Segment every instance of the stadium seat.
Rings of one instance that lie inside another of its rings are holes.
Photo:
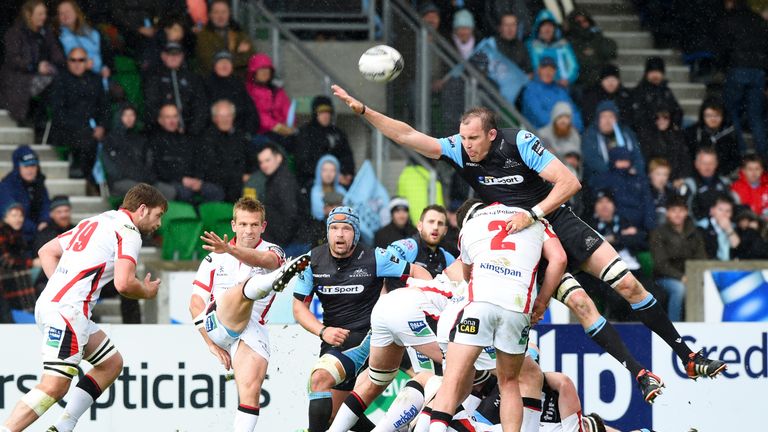
[[[231,237],[232,236],[231,223],[233,213],[233,204],[226,202],[208,202],[200,204],[198,208],[203,225],[203,230],[216,232],[220,236],[226,234]]]
[[[198,248],[199,237],[203,224],[197,217],[178,217],[169,220],[166,225],[164,231],[161,256],[165,260],[193,260],[203,255],[205,252]]]
[[[143,112],[143,95],[141,85],[141,77],[136,63],[132,58],[118,55],[114,57],[115,72],[112,77],[113,81],[119,84],[124,90],[126,99],[139,110],[140,116]]]
[[[187,203],[176,201],[170,201],[168,204],[168,209],[162,219],[162,224],[158,232],[159,234],[164,236],[167,231],[167,227],[171,224],[171,222],[177,219],[193,219],[198,220],[198,217],[193,206]]]
[[[641,267],[641,270],[646,277],[653,277],[653,259],[651,254],[648,250],[643,252],[636,253],[637,262],[638,261]]]

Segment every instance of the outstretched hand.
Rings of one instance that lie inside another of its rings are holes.
[[[204,250],[211,252],[220,254],[224,253],[228,253],[231,251],[231,247],[229,244],[229,240],[227,234],[224,234],[223,238],[219,237],[216,233],[207,231],[206,230],[200,238],[205,244],[202,246]]]
[[[364,104],[356,99],[349,95],[346,90],[339,86],[334,84],[331,87],[333,94],[341,100],[356,114],[361,114],[364,109]]]
[[[151,279],[151,273],[147,273],[144,279],[144,285],[146,293],[144,298],[149,299],[155,298],[158,292],[161,281],[159,278],[154,280]]]

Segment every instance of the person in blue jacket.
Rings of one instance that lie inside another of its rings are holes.
[[[548,9],[543,9],[538,15],[533,25],[530,38],[526,43],[534,70],[536,70],[544,57],[550,57],[556,60],[557,66],[557,82],[565,87],[573,84],[579,76],[579,64],[573,48],[568,40],[564,38],[553,14]]]
[[[558,70],[557,63],[554,58],[548,56],[541,59],[536,70],[536,78],[527,84],[522,94],[522,114],[538,129],[544,127],[550,122],[552,109],[557,102],[565,102],[570,105],[573,113],[572,118],[573,125],[580,132],[584,129],[579,109],[570,97],[567,89],[554,80]]]
[[[36,232],[45,228],[49,222],[50,204],[50,199],[45,183],[45,177],[40,170],[38,155],[29,145],[21,145],[12,153],[13,170],[0,181],[0,209],[6,208],[13,203],[19,203],[22,207],[25,217],[24,224],[22,229],[25,241],[32,244]]]
[[[316,165],[314,181],[310,193],[311,212],[313,217],[320,221],[324,221],[328,212],[325,211],[325,206],[324,197],[326,193],[333,191],[344,197],[348,191],[341,186],[339,181],[340,175],[340,162],[336,157],[330,154],[326,154],[319,159]]]

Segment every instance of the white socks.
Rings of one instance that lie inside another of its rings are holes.
[[[417,417],[423,406],[424,400],[423,389],[416,381],[409,381],[409,383],[400,391],[382,420],[377,425],[372,432],[394,432],[402,428],[410,423]]]
[[[65,409],[63,413],[55,425],[59,432],[71,432],[75,427],[80,417],[90,408],[94,401],[91,395],[81,388],[76,386],[71,390]],[[89,379],[85,377],[82,379]]]
[[[235,414],[233,432],[253,432],[257,424],[259,413],[259,407],[252,407],[244,404],[240,404]]]
[[[257,301],[264,298],[272,292],[272,285],[281,268],[264,275],[255,275],[248,280],[243,288],[243,293],[249,300]]]

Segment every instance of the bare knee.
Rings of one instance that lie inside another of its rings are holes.
[[[97,368],[115,377],[119,376],[122,371],[124,362],[121,354],[118,352],[112,356],[96,367]]]
[[[636,303],[642,300],[647,296],[647,292],[641,283],[630,273],[620,280],[614,289],[625,299],[631,303]]]
[[[587,321],[590,325],[599,315],[599,314],[593,301],[592,300],[583,289],[581,289],[571,294],[568,299],[567,305],[571,311],[572,311],[583,325]]]
[[[310,390],[314,392],[323,391],[329,391],[335,385],[335,381],[329,372],[322,369],[316,369],[312,374],[310,378]]]
[[[519,376],[520,390],[523,396],[539,397],[543,384],[543,374],[538,366],[530,357],[526,357],[523,363]]]
[[[71,384],[71,381],[63,381],[58,380],[50,382],[46,382],[46,380],[43,380],[35,387],[40,390],[57,401],[62,399],[67,393]]]

